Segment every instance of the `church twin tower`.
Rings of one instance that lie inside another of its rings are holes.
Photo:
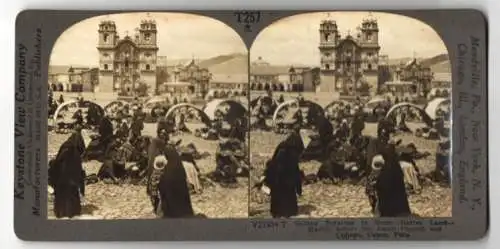
[[[337,23],[332,20],[323,20],[320,24],[319,32],[320,36],[319,51],[321,56],[320,83],[316,91],[323,92],[336,92],[342,94],[353,94],[357,92],[363,87],[369,86],[369,90],[372,94],[377,91],[379,54],[380,49],[378,37],[379,31],[377,21],[371,18],[363,20],[354,37],[349,33],[343,39],[338,30]],[[118,34],[115,23],[111,21],[102,21],[98,27],[99,39],[97,48],[100,54],[99,61],[100,74],[99,79],[100,91],[107,92],[120,92],[126,95],[132,94],[133,90],[143,83],[148,85],[149,92],[153,92],[157,89],[156,72],[158,47],[157,42],[157,27],[154,20],[143,20],[132,38],[128,34],[121,40]]]
[[[320,25],[319,31],[320,39],[319,49],[321,61],[320,76],[320,83],[317,91],[322,92],[334,92],[351,95],[359,91],[363,87],[369,86],[369,92],[373,94],[377,91],[379,54],[380,49],[378,37],[379,30],[377,20],[370,18],[364,20],[358,29],[357,33],[354,37],[349,33],[341,39],[336,22],[332,20],[323,20]]]
[[[133,37],[126,35],[121,39],[118,34],[116,24],[112,21],[102,21],[98,27],[99,39],[97,48],[99,52],[99,67],[100,71],[99,80],[99,87],[101,92],[118,92],[127,95],[132,95],[133,91],[141,84],[147,84],[149,93],[156,91],[156,77],[157,55],[158,50],[157,41],[157,28],[155,20],[142,20]]]

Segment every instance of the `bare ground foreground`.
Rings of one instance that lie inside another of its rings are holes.
[[[248,179],[239,177],[237,186],[231,188],[222,186],[206,180],[205,175],[215,170],[215,162],[214,153],[216,149],[216,141],[208,141],[189,135],[182,136],[183,143],[194,142],[201,154],[208,151],[211,155],[198,161],[199,166],[201,170],[201,181],[204,188],[202,194],[192,194],[191,196],[194,212],[203,214],[209,218],[244,218],[248,217]],[[146,193],[146,185],[136,185],[124,183],[120,185],[116,185],[99,182],[99,183],[87,185],[84,206],[84,214],[76,219],[144,219],[155,218],[149,198]],[[64,142],[68,135],[50,132],[48,138],[48,150],[49,155],[56,155],[60,145]],[[84,163],[84,168],[87,174],[97,173],[101,164],[96,161]],[[153,135],[156,128],[156,124],[145,124],[144,135]],[[53,196],[49,196],[48,203],[48,215],[49,219],[54,219],[52,197]]]
[[[299,199],[299,217],[372,217],[371,210],[365,192],[364,185],[357,185],[346,183],[336,185],[318,182],[303,187],[303,194]],[[450,187],[442,186],[437,183],[428,180],[423,183],[423,189],[420,194],[410,195],[409,199],[411,208],[414,213],[422,217],[450,217],[452,213],[452,192]],[[275,148],[285,136],[267,132],[252,131],[250,137],[251,162],[254,168],[251,175],[250,186],[254,185],[255,181],[263,174],[265,161],[270,158]],[[423,175],[433,170],[435,166],[434,153],[437,145],[436,141],[427,140],[410,135],[398,135],[406,143],[414,142],[420,152],[430,151],[431,156],[416,162]],[[270,204],[269,197],[259,190],[252,188],[250,194],[249,216],[257,218],[271,217],[269,212]],[[316,173],[321,165],[317,162],[300,163],[300,167],[307,174]],[[365,133],[373,136],[376,132],[376,124],[367,124]]]

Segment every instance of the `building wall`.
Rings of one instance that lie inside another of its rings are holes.
[[[99,69],[97,68],[94,68],[90,69],[81,73],[81,82],[83,85],[83,91],[86,92],[91,92],[93,91],[93,87],[94,83],[96,85],[98,84],[99,76]]]
[[[99,80],[98,85],[99,87],[97,88],[99,92],[111,93],[114,92],[114,80],[113,75],[111,71],[106,71],[100,70],[99,75]]]
[[[322,71],[321,75],[320,76],[320,84],[316,90],[316,91],[321,92],[337,92],[337,90],[335,88],[336,80],[337,80],[335,76],[333,71],[325,72],[327,71]]]
[[[280,83],[284,84],[288,84],[292,83],[290,81],[290,75],[288,74],[282,74],[277,76],[277,81]]]
[[[57,84],[58,83],[62,83],[64,84],[69,83],[70,79],[69,81],[69,74],[58,74],[56,77]]]
[[[314,71],[313,70],[309,70],[305,72],[303,72],[302,77],[303,90],[307,92],[313,92],[315,91],[315,87],[314,83],[315,79]]]

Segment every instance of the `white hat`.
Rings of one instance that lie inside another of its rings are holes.
[[[385,163],[385,161],[382,155],[377,155],[373,157],[372,161],[372,165],[370,166],[373,168],[371,169],[376,171],[381,170],[382,167]]]

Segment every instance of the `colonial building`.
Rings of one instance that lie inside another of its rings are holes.
[[[211,76],[210,89],[219,90],[226,90],[247,91],[248,89],[248,75],[246,74],[212,74]]]
[[[264,91],[266,89],[271,89],[273,85],[285,84],[289,84],[289,66],[284,66],[272,65],[266,61],[262,57],[258,57],[258,59],[251,63],[250,72],[250,90]]]
[[[122,39],[118,34],[116,24],[112,21],[102,21],[99,25],[98,31],[99,35],[97,48],[99,52],[99,68],[100,72],[99,79],[99,90],[103,92],[117,92],[122,95],[133,95],[135,90],[142,84],[147,84],[149,93],[153,93],[157,91],[156,73],[157,55],[158,50],[157,41],[157,28],[155,20],[142,20],[133,37],[126,35]]]
[[[70,76],[69,69],[72,67],[68,66],[63,66],[49,65],[48,79],[48,83],[54,92],[55,91],[67,91],[69,88]]]
[[[431,82],[433,78],[433,74],[431,71],[430,67],[424,66],[415,58],[400,66],[398,74],[400,74],[400,78],[404,81],[408,81],[413,82],[415,86],[414,89],[416,94],[420,96],[427,96],[431,89]]]
[[[98,85],[99,75],[99,69],[95,68],[76,66],[49,66],[49,85],[53,91],[86,92],[90,92],[94,90],[94,86]]]
[[[432,98],[435,97],[449,97],[451,93],[451,89],[452,79],[451,73],[433,73],[433,78],[430,84],[431,89],[428,97]]]
[[[289,70],[289,76],[290,78],[288,86],[285,86],[285,89],[289,91],[308,92],[312,92],[316,91],[316,86],[319,85],[320,79],[320,68],[316,67],[317,68],[305,67],[294,67],[292,66]]]
[[[379,53],[380,49],[378,36],[379,32],[377,20],[369,18],[362,21],[361,25],[358,29],[358,33],[353,36],[349,33],[343,39],[339,33],[337,23],[333,20],[325,20],[321,22],[319,30],[320,40],[319,46],[321,70],[320,69],[321,79],[318,88],[319,92],[337,92],[344,95],[354,95],[363,88],[368,87],[371,94],[375,94],[378,87],[378,71]]]
[[[320,77],[320,69],[303,66],[288,66],[272,65],[259,57],[257,61],[252,62],[250,70],[250,90],[259,91],[268,91],[270,90],[280,92],[287,92],[294,91],[292,92],[314,91],[319,83]]]
[[[95,88],[98,84],[99,80],[99,68],[92,68],[85,70],[80,73],[81,82],[82,86],[82,90],[85,92],[94,92]]]
[[[185,64],[181,64],[168,66],[165,60],[165,64],[158,68],[157,77],[161,91],[173,93],[177,92],[197,94],[198,95],[205,95],[208,91],[211,75],[207,68],[203,68],[193,59]]]

